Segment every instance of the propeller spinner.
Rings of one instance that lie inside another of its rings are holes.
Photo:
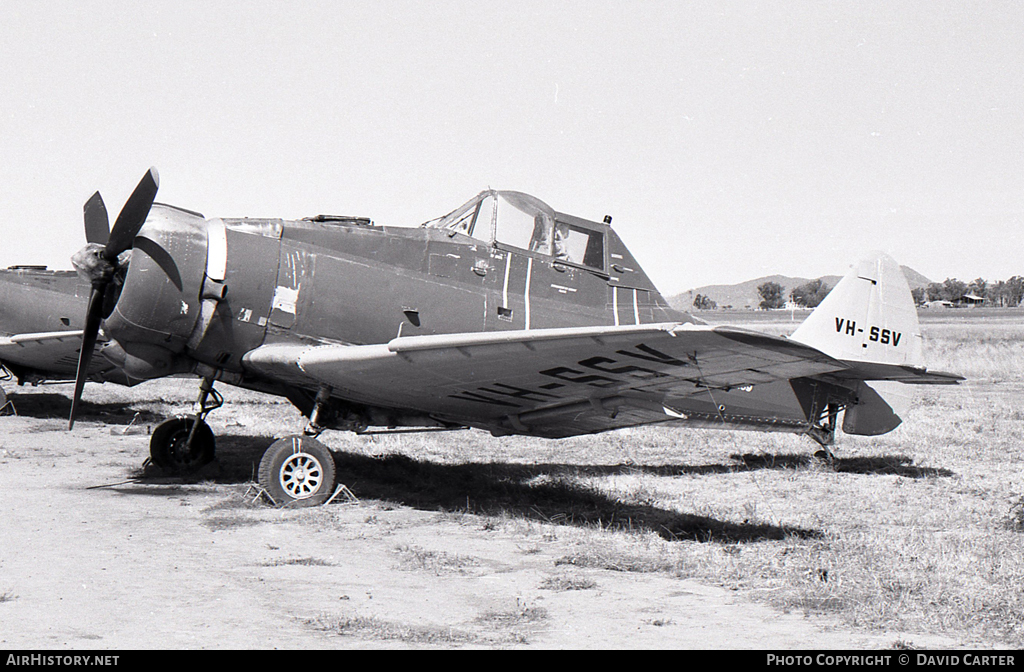
[[[90,278],[92,286],[88,304],[69,422],[69,430],[73,428],[89,366],[104,313],[105,298],[114,278],[118,265],[118,257],[132,246],[135,238],[144,224],[154,201],[159,185],[159,177],[156,168],[149,168],[119,213],[113,229],[109,229],[109,222],[106,209],[98,191],[84,205],[84,214],[86,234],[89,245],[77,254],[73,260],[75,267]]]

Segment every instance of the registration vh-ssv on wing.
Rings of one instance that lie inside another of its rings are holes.
[[[611,226],[610,216],[598,223],[556,211],[537,198],[519,192],[486,190],[445,216],[413,228],[379,227],[366,218],[321,215],[301,220],[206,218],[196,212],[154,203],[159,178],[152,168],[129,198],[112,229],[97,193],[84,208],[89,243],[72,261],[92,282],[70,419],[73,425],[95,350],[133,381],[191,373],[201,378],[195,414],[168,420],[153,431],[150,460],[167,471],[192,471],[214,459],[215,439],[205,419],[223,401],[214,386],[217,381],[288,398],[309,420],[303,430],[270,445],[258,468],[261,486],[279,503],[316,504],[329,499],[336,486],[334,457],[316,438],[324,429],[396,431],[477,428],[498,436],[518,434],[556,439],[652,423],[807,434],[828,453],[841,414],[844,433],[880,435],[900,425],[898,404],[888,402],[879,391],[900,384],[953,384],[961,377],[925,370],[916,311],[903,272],[890,257],[878,253],[856,264],[791,337],[783,338],[732,327],[714,326],[670,308]],[[106,345],[95,348],[101,328]]]

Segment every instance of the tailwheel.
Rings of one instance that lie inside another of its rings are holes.
[[[815,458],[828,465],[833,465],[836,459],[834,453],[826,447],[822,446],[822,448],[814,453]]]
[[[315,506],[323,503],[331,497],[337,484],[334,458],[329,449],[318,441],[307,436],[288,436],[274,442],[263,455],[259,470],[259,483],[276,504],[288,504],[296,506]]]
[[[193,426],[196,422],[195,417],[177,417],[161,423],[154,431],[150,443],[150,458],[152,463],[163,470],[177,474],[193,473],[213,460],[215,452],[215,439],[212,431],[205,421],[200,420],[193,433]]]

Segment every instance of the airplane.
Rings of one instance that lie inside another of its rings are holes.
[[[19,385],[71,382],[75,380],[83,330],[82,316],[86,308],[90,286],[73,271],[48,270],[45,266],[19,265],[0,270],[0,380],[16,380]],[[88,380],[131,385],[141,381],[132,381],[105,358],[93,358],[88,371]],[[9,408],[7,391],[0,387],[0,410]],[[101,338],[96,347],[97,351],[110,346],[106,338]]]
[[[328,502],[337,486],[333,456],[317,438],[324,429],[364,431],[428,431],[479,428],[496,436],[529,435],[555,439],[653,423],[805,434],[830,456],[840,413],[845,434],[880,435],[901,424],[900,412],[879,393],[888,384],[956,384],[961,376],[926,370],[915,306],[902,271],[892,258],[879,252],[856,264],[789,339],[728,326],[713,326],[669,306],[611,225],[611,216],[597,222],[556,211],[538,198],[520,192],[486,189],[448,214],[415,227],[381,227],[364,217],[319,215],[296,221],[267,218],[207,218],[193,211],[154,203],[160,177],[150,168],[127,201],[110,232],[105,209],[84,208],[91,242],[73,257],[73,266],[91,282],[69,427],[73,427],[100,327],[112,344],[101,355],[134,380],[192,373],[201,379],[194,414],[167,420],[152,433],[150,460],[170,472],[193,472],[214,458],[216,440],[205,418],[224,401],[213,385],[218,382],[286,397],[308,420],[302,432],[278,439],[264,452],[259,469],[260,485],[276,503],[303,506]]]

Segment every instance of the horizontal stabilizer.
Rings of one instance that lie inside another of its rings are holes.
[[[847,369],[830,375],[832,377],[842,379],[879,381],[893,381],[906,384],[921,385],[946,385],[957,384],[966,378],[957,374],[929,370],[922,367],[917,367],[868,362],[846,361]]]

